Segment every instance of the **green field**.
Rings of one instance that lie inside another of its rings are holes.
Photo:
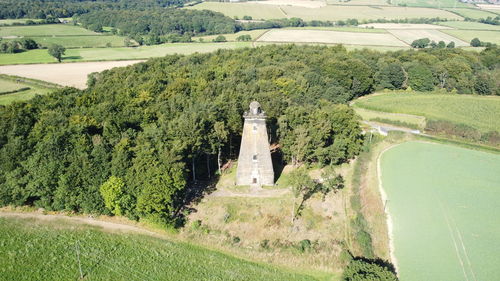
[[[227,41],[236,41],[236,38],[243,35],[250,35],[252,40],[254,40],[260,36],[264,33],[268,31],[268,29],[260,29],[256,30],[246,31],[241,31],[236,33],[224,34],[219,34],[225,37]],[[193,41],[197,41],[201,38],[206,42],[210,42],[214,39],[220,35],[206,35],[208,36],[204,36],[194,37],[192,39]]]
[[[276,280],[315,280],[311,277],[292,273],[263,264],[254,263],[191,245],[137,234],[117,233],[104,232],[96,227],[77,225],[64,221],[44,222],[28,219],[0,218],[0,275],[2,280],[18,280],[22,276],[22,280],[38,280],[43,276],[43,280],[74,280],[80,278],[75,249],[78,242],[82,270],[85,280]]]
[[[468,125],[473,127],[483,132],[492,131],[500,131],[500,97],[487,97],[468,95],[442,94],[418,93],[386,93],[367,96],[357,100],[353,106],[378,111],[411,114],[425,117],[432,120],[441,120]]]
[[[443,32],[456,37],[464,41],[469,42],[474,38],[478,38],[482,41],[484,42],[488,42],[498,44],[500,44],[500,31],[477,30],[442,30]]]
[[[122,60],[139,59],[145,59],[153,57],[161,57],[170,54],[189,54],[197,52],[202,53],[211,52],[220,49],[231,49],[247,47],[251,47],[251,42],[227,42],[225,43],[173,43],[150,46],[145,46],[130,48],[125,47],[119,48],[92,48],[70,49],[66,50],[65,56],[63,58],[63,62],[96,61]],[[57,61],[48,54],[47,50],[38,50],[33,50],[15,54],[0,54],[0,65],[15,64],[44,63],[51,63]]]
[[[447,22],[441,22],[437,24],[450,27],[457,29],[468,30],[487,30],[500,31],[500,26],[493,25],[480,23],[478,22],[455,21],[454,21],[451,21]]]
[[[22,19],[0,19],[0,26],[5,25],[11,25],[15,23],[19,23],[23,24],[27,22],[29,20],[31,20],[35,22],[41,21],[41,19],[28,19],[24,18]]]
[[[30,37],[53,36],[66,36],[99,35],[99,33],[96,33],[78,26],[69,25],[65,24],[49,24],[47,25],[19,26],[14,26],[0,27],[0,37],[10,37],[14,36],[21,37]]]
[[[36,95],[43,95],[48,93],[55,88],[44,82],[40,82],[25,78],[9,76],[5,75],[0,75],[0,92],[3,92],[19,90],[23,88],[30,88],[25,90],[13,93],[7,94],[0,94],[0,105],[6,105],[16,101],[23,101],[28,100],[32,98]]]
[[[436,17],[452,19],[461,19],[461,17],[447,11],[437,9],[402,7],[385,7],[363,6],[327,6],[319,8],[308,8],[293,6],[281,6],[246,3],[229,3],[203,2],[203,3],[189,7],[189,9],[205,9],[220,12],[230,17],[236,16],[240,18],[246,15],[251,16],[255,19],[267,19],[288,18],[297,17],[307,21],[318,20],[343,20],[351,18],[356,18],[360,20],[367,19],[377,19],[381,18],[392,19],[417,18],[424,17]]]
[[[445,9],[454,13],[458,14],[463,17],[467,17],[475,19],[478,19],[490,17],[494,17],[497,15],[494,13],[474,8],[454,8],[452,9]]]
[[[466,280],[496,280],[500,274],[500,257],[498,253],[500,245],[500,225],[498,221],[500,189],[500,155],[439,144],[416,142],[408,142],[390,149],[381,155],[381,172],[382,186],[387,195],[387,207],[393,223],[393,242],[400,280],[432,280],[449,281]]]
[[[63,46],[67,48],[80,48],[103,47],[107,47],[108,45],[112,47],[121,47],[125,46],[123,37],[112,35],[107,36],[99,35],[93,36],[68,36],[46,37],[29,37],[33,39],[43,47],[47,47],[53,44],[58,44]],[[6,39],[9,40],[16,40],[14,39]]]

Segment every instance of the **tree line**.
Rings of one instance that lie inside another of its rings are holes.
[[[478,53],[452,49],[428,49],[421,51],[412,50],[382,53],[368,50],[348,51],[342,47],[282,45],[219,51],[210,54],[172,55],[123,68],[118,68],[90,75],[87,90],[67,88],[27,101],[0,107],[0,205],[31,205],[51,210],[63,210],[91,213],[124,215],[134,219],[141,218],[169,224],[177,223],[193,193],[200,192],[198,182],[215,178],[221,162],[237,158],[243,122],[242,115],[252,100],[258,100],[267,112],[271,141],[281,145],[285,162],[335,164],[347,162],[360,152],[363,140],[357,116],[347,104],[350,100],[382,88],[428,88],[441,87],[455,89],[461,93],[473,93],[479,80],[486,94],[499,93],[495,78],[499,68],[499,49],[491,48]]]

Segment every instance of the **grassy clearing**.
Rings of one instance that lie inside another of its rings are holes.
[[[377,111],[370,110],[358,107],[354,107],[354,109],[358,115],[360,115],[363,119],[363,120],[380,122],[380,120],[387,120],[394,123],[399,122],[409,124],[419,129],[425,129],[425,117],[413,115],[405,114],[389,113]]]
[[[161,57],[170,54],[189,54],[198,52],[200,53],[211,52],[220,49],[232,49],[246,47],[251,47],[251,42],[227,42],[225,43],[177,43],[149,46],[145,46],[130,48],[125,47],[119,48],[93,48],[71,49],[67,49],[62,61],[67,62],[100,61],[118,60],[145,59],[153,57]],[[56,62],[56,60],[48,54],[47,50],[33,50],[15,54],[0,54],[0,65],[15,64],[48,63]]]
[[[52,44],[58,44],[63,46],[67,48],[81,48],[104,47],[121,47],[125,46],[123,37],[111,35],[107,36],[96,35],[96,36],[65,36],[49,37],[32,37],[35,41],[44,47],[48,47]],[[10,40],[16,40],[14,39],[7,39]]]
[[[445,9],[447,10],[457,14],[463,17],[467,17],[475,19],[478,19],[490,17],[494,17],[497,15],[494,13],[474,8],[457,8],[455,9]]]
[[[283,280],[315,280],[307,275],[295,274],[266,265],[254,263],[184,243],[176,243],[162,239],[137,234],[117,233],[106,233],[95,227],[76,225],[59,221],[46,222],[29,219],[12,219],[0,218],[0,257],[0,276],[7,280],[14,280],[22,276],[26,280],[34,280],[42,276],[47,280],[70,280],[79,278],[78,265],[75,258],[75,248],[78,242],[84,279],[95,280]]]
[[[445,26],[451,27],[456,29],[469,30],[487,30],[500,31],[500,26],[485,24],[477,22],[456,21],[450,21],[448,22],[441,22],[438,24]]]
[[[22,19],[0,19],[0,26],[5,25],[11,25],[15,23],[19,23],[23,24],[27,22],[29,20],[36,22],[38,22],[42,20],[40,19],[28,19],[24,18]]]
[[[496,200],[500,194],[499,183],[500,155],[465,149],[448,145],[414,142],[408,142],[395,147],[384,153],[381,158],[382,185],[388,196],[388,210],[391,215],[394,226],[393,240],[401,280],[491,280],[500,274],[497,264],[500,262],[497,250],[493,245],[497,245],[500,238],[500,230],[496,215],[500,210]]]
[[[271,30],[259,38],[259,41],[268,42],[286,42],[309,43],[345,44],[356,45],[367,45],[390,46],[404,47],[408,46],[390,34],[378,33],[367,33],[360,36],[360,33],[356,32],[346,32],[322,30],[311,30],[289,29],[274,29],[276,30]]]
[[[492,131],[500,131],[500,97],[488,97],[468,95],[444,94],[418,93],[386,93],[380,94],[372,95],[356,100],[354,106],[371,110],[395,113],[402,113],[422,116],[432,120],[442,120],[460,124],[468,125],[483,132]]]
[[[428,38],[432,41],[438,42],[443,41],[446,43],[453,41],[457,47],[470,46],[469,41],[463,41],[458,38],[446,34],[448,30],[443,30],[443,32],[440,30],[404,30],[390,30],[389,32],[396,37],[401,40],[409,44],[410,44],[415,40],[422,38]]]
[[[48,93],[52,91],[55,87],[47,83],[19,77],[3,75],[0,74],[0,91],[3,92],[19,90],[25,88],[30,88],[25,90],[13,93],[0,95],[0,105],[6,105],[16,101],[23,101],[28,100],[32,98],[37,95],[43,95]]]
[[[0,27],[0,37],[20,36],[25,37],[55,36],[64,36],[87,35],[98,35],[100,34],[83,28],[78,26],[69,25],[61,24],[50,24],[46,25],[20,26],[16,26]]]
[[[496,31],[476,30],[444,30],[442,31],[446,33],[461,39],[462,40],[466,42],[470,42],[473,38],[478,38],[482,41],[485,42],[489,42],[497,44],[500,44],[500,31]]]

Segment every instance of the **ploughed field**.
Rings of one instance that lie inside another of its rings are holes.
[[[52,221],[26,219],[0,218],[0,280],[37,280],[42,277],[46,280],[72,280],[81,279],[77,259],[77,252],[79,252],[83,277],[87,280],[277,280],[316,280],[311,277],[289,272],[266,265],[254,263],[184,243],[174,242],[144,235],[128,233],[104,232],[97,227],[75,224],[63,221]]]
[[[387,210],[391,217],[393,227],[392,236],[399,276],[403,280],[411,281],[416,280],[496,280],[500,274],[500,257],[498,253],[500,246],[500,227],[498,223],[500,188],[500,155],[439,144],[416,142],[408,142],[392,148],[382,154],[380,161],[382,187],[387,195]]]

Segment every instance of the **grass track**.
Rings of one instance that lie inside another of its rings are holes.
[[[428,119],[449,121],[455,123],[462,123],[473,127],[483,132],[490,131],[500,131],[500,97],[487,97],[468,95],[440,94],[420,93],[385,93],[381,94],[372,95],[356,100],[354,106],[377,111],[397,113],[402,113],[423,116]]]
[[[471,150],[449,145],[415,142],[407,142],[385,152],[381,157],[382,185],[388,197],[388,210],[394,223],[394,245],[401,280],[493,280],[500,274],[498,250],[500,238],[500,227],[496,215],[500,210],[497,199],[500,195],[500,155]]]
[[[103,232],[95,227],[76,225],[62,221],[50,222],[42,222],[30,219],[12,219],[0,218],[0,276],[5,280],[16,280],[20,275],[25,280],[35,280],[42,276],[46,280],[73,280],[79,277],[75,254],[75,245],[78,240],[80,246],[82,267],[86,280],[250,280],[315,280],[311,277],[287,272],[267,265],[250,262],[184,243],[179,243],[137,234]]]

